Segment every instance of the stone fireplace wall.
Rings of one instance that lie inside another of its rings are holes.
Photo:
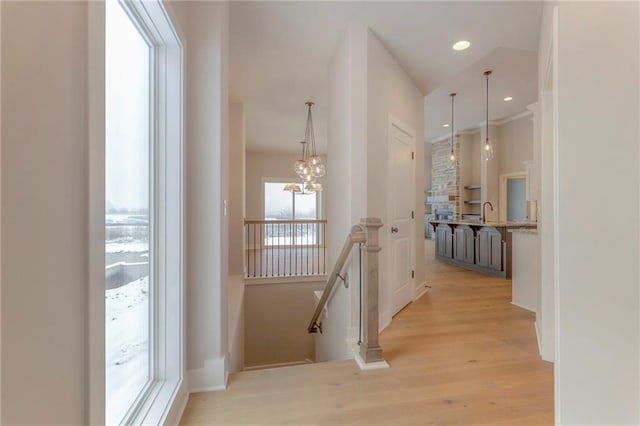
[[[451,150],[450,139],[431,144],[432,154],[432,182],[431,193],[427,196],[432,197],[454,196],[454,200],[432,203],[432,211],[435,215],[438,211],[446,210],[453,211],[456,218],[460,218],[460,166],[459,161],[454,169],[448,169],[448,162]],[[454,153],[456,158],[460,159],[460,145],[457,137],[454,146]]]

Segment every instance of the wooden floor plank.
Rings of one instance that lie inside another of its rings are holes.
[[[538,356],[532,313],[512,305],[510,281],[481,275],[433,260],[432,246],[427,243],[427,284],[431,286],[429,292],[402,311],[381,335],[381,344],[391,369],[361,372],[353,361],[324,363],[232,374],[227,391],[195,394],[191,395],[182,420],[183,425],[444,425],[553,425],[553,367]]]

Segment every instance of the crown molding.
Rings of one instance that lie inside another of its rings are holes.
[[[527,107],[528,109],[519,113],[503,118],[499,120],[489,120],[489,126],[500,126],[509,122],[528,116],[533,115],[533,110],[529,107],[535,107],[536,104],[532,104]],[[485,125],[485,121],[483,121],[479,123],[478,122],[477,126],[467,129],[455,132],[456,135],[465,135],[478,133]],[[450,134],[446,134],[426,142],[433,144],[450,138]]]
[[[496,121],[490,121],[490,124],[495,125],[502,125],[509,122],[525,117],[529,116],[533,114],[533,111],[529,110],[526,110],[522,112]]]

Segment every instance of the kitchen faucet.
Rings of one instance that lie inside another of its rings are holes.
[[[489,202],[484,202],[482,206],[482,223],[486,223],[486,213],[485,208],[488,204],[491,209],[492,212],[494,210],[492,204]]]

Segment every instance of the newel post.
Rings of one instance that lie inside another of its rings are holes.
[[[382,349],[379,344],[379,253],[381,250],[379,243],[379,230],[383,225],[380,218],[362,218],[360,224],[365,230],[367,239],[363,249],[363,267],[362,271],[363,275],[363,324],[362,341],[360,344],[360,356],[365,364],[376,363],[386,363],[383,358],[383,354]]]

